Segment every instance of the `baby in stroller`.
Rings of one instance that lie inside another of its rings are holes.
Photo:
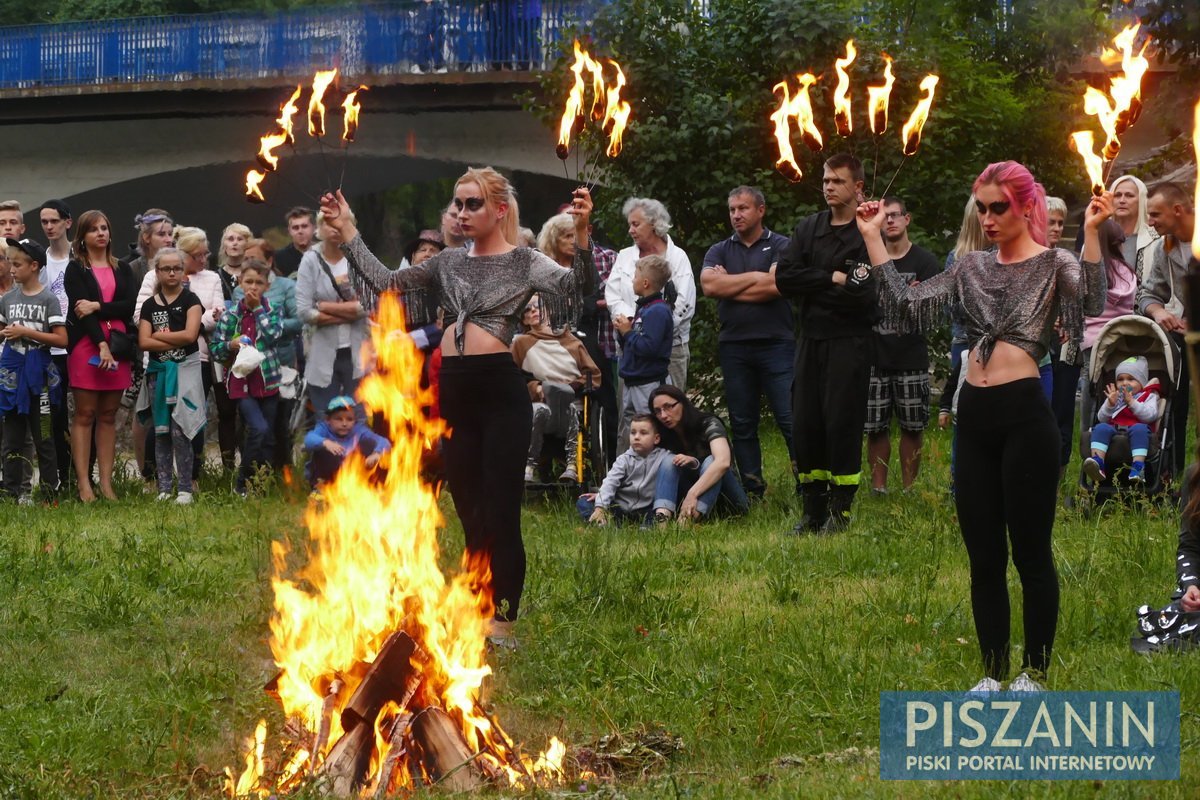
[[[1098,423],[1093,427],[1091,435],[1091,456],[1085,460],[1083,467],[1089,478],[1098,484],[1108,476],[1105,460],[1109,445],[1119,426],[1126,428],[1131,450],[1132,464],[1127,478],[1130,483],[1143,483],[1145,466],[1153,430],[1158,418],[1160,385],[1158,380],[1149,378],[1149,367],[1146,358],[1139,356],[1123,360],[1115,369],[1115,383],[1108,384],[1105,389],[1106,401],[1098,411]]]

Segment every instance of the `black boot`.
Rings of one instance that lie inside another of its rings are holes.
[[[822,528],[822,533],[838,533],[847,529],[851,521],[851,509],[854,496],[857,486],[843,487],[838,486],[831,490],[829,494],[829,516]]]
[[[794,527],[792,533],[800,535],[818,532],[827,522],[829,515],[829,498],[827,482],[818,481],[800,485],[800,490],[803,506],[803,512],[801,517]]]

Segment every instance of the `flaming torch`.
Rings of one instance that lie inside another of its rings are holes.
[[[571,136],[581,134],[585,128],[588,117],[583,111],[586,86],[583,74],[586,70],[591,75],[593,90],[592,117],[599,120],[605,96],[605,87],[602,65],[594,60],[587,51],[581,47],[579,41],[574,40],[574,61],[569,69],[574,75],[574,82],[568,97],[560,123],[559,140],[556,150],[556,155],[565,162],[569,154]]]
[[[876,183],[879,149],[882,137],[887,127],[890,96],[895,80],[892,68],[893,59],[885,53],[882,56],[885,62],[884,81],[883,85],[868,85],[868,125],[875,138],[875,152],[871,190],[873,194]]]
[[[1103,159],[1095,152],[1093,131],[1076,131],[1071,136],[1071,146],[1082,158],[1091,183],[1092,194],[1096,196],[1102,195],[1104,190],[1103,165]]]
[[[310,136],[318,139],[325,134],[325,113],[326,109],[323,100],[324,95],[337,76],[338,70],[334,69],[327,71],[318,71],[314,76],[308,108],[308,131]]]
[[[803,141],[813,153],[823,149],[823,140],[820,132],[816,125],[808,89],[818,80],[811,73],[797,74],[800,87],[796,95],[792,97],[786,79],[775,85],[773,91],[782,94],[780,105],[769,117],[775,125],[775,136],[780,155],[775,165],[791,182],[798,182],[804,173],[795,159],[790,139],[791,135],[790,120],[795,117]]]
[[[247,172],[245,180],[247,200],[252,203],[266,203],[265,198],[260,189],[260,185],[266,176],[266,173],[253,169]]]
[[[602,128],[608,128],[610,141],[606,152],[611,157],[616,157],[621,153],[623,136],[631,111],[630,104],[621,98],[621,92],[626,82],[624,72],[614,60],[608,60],[616,72],[616,85],[607,89],[606,108],[603,119]]]
[[[903,158],[884,191],[882,196],[886,196],[903,166],[911,156],[915,155],[919,147],[923,127],[927,121],[933,102],[936,87],[940,79],[937,75],[929,74],[921,82],[919,88],[926,94],[917,104],[906,123],[902,126],[901,135]]]
[[[359,92],[368,90],[366,86],[361,86],[347,95],[341,105],[344,111],[343,120],[343,130],[342,139],[347,143],[353,143],[358,128],[361,105],[357,100]]]
[[[280,112],[280,117],[276,121],[280,129],[286,134],[288,143],[294,145],[295,141],[293,119],[299,110],[296,104],[302,92],[302,86],[298,84],[293,93],[287,102],[281,106]]]
[[[849,91],[850,80],[847,69],[855,60],[857,52],[852,40],[848,40],[846,44],[846,57],[835,60],[835,65],[838,81],[833,97],[835,113],[835,123],[838,134],[844,137],[849,136],[853,129],[853,125],[851,109],[851,99]]]
[[[1106,136],[1105,144],[1100,154],[1101,161],[1108,161],[1108,171],[1119,155],[1121,147],[1120,137],[1139,119],[1142,106],[1140,98],[1141,82],[1150,65],[1144,55],[1148,42],[1135,54],[1132,49],[1141,24],[1136,23],[1123,29],[1113,40],[1118,49],[1105,48],[1100,59],[1106,64],[1120,62],[1122,69],[1120,74],[1112,78],[1107,92],[1092,86],[1085,87],[1084,108],[1086,114],[1095,117]],[[1105,180],[1104,169],[1098,183],[1092,172],[1092,163],[1085,154],[1084,159],[1095,192],[1098,185],[1102,193]],[[1078,152],[1080,141],[1078,131],[1071,136]],[[1089,145],[1088,152],[1093,152]]]
[[[884,81],[882,85],[868,85],[868,121],[871,132],[876,135],[882,135],[887,127],[890,96],[895,79],[892,69],[893,58],[884,53],[883,58],[885,62]]]

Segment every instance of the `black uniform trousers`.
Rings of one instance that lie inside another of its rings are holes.
[[[854,495],[861,477],[862,433],[866,421],[871,357],[871,341],[868,336],[816,339],[800,336],[797,343],[793,392],[793,430],[798,479],[801,485],[827,483],[835,494]]]

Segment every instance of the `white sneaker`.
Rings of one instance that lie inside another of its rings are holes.
[[[974,686],[967,692],[972,693],[987,693],[1000,692],[1002,688],[999,682],[989,677],[984,677]]]
[[[20,496],[18,500],[18,505],[23,506],[30,506],[34,505],[34,501],[31,495],[26,494]]]
[[[189,492],[179,492],[175,500],[176,504],[181,505],[190,505],[193,501],[193,494]]]
[[[1046,689],[1025,672],[1023,672],[1010,682],[1007,690],[1017,692],[1042,692]]]
[[[573,467],[569,467],[560,474],[559,479],[560,482],[578,482],[578,476],[576,471]]]
[[[537,479],[535,472],[535,467],[531,465],[527,465],[525,469],[524,478],[524,483],[535,483]]]
[[[168,501],[172,499],[172,496],[170,492],[159,492],[156,498],[157,501]]]

